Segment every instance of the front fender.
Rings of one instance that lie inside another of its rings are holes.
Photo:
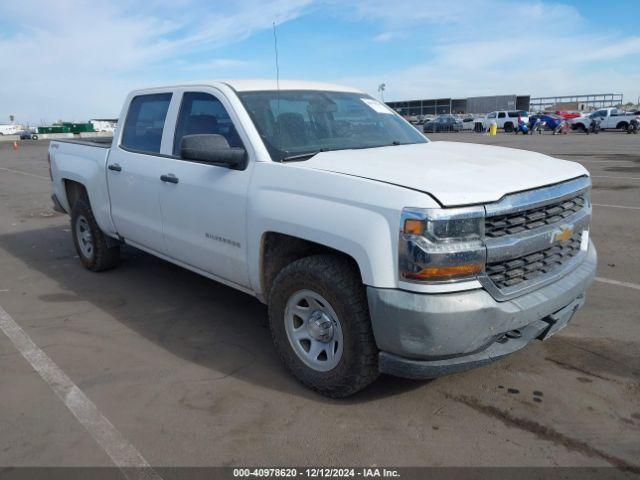
[[[364,284],[384,288],[397,288],[397,248],[402,207],[415,204],[434,209],[435,203],[428,195],[396,186],[336,173],[273,163],[256,165],[251,191],[248,213],[248,257],[250,281],[253,289],[261,294],[260,269],[261,246],[263,235],[267,232],[281,233],[324,245],[346,254],[355,260],[360,270]]]

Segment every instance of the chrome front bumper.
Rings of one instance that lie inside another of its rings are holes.
[[[554,282],[526,294],[499,303],[484,289],[443,294],[420,294],[399,290],[368,287],[367,292],[372,324],[377,345],[380,351],[379,366],[381,372],[412,378],[430,378],[471,368],[494,361],[518,350],[534,339],[543,337],[561,315],[572,314],[583,305],[585,292],[595,275],[598,254],[590,241],[587,255],[578,266]],[[515,330],[517,334],[504,335]]]

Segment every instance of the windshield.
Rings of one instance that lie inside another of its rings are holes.
[[[343,92],[315,91],[260,91],[258,92],[242,92],[238,95],[251,117],[273,160],[280,161],[293,157],[301,157],[323,151],[369,148],[403,144],[424,143],[428,140],[412,126],[403,120],[385,105],[364,94]]]

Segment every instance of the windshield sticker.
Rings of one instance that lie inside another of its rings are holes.
[[[379,113],[392,114],[392,111],[387,107],[381,103],[373,99],[367,98],[361,98],[362,101],[368,106],[375,111]]]

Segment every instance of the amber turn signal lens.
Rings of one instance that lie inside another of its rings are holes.
[[[427,267],[418,272],[403,272],[403,276],[408,279],[419,280],[445,280],[457,277],[464,277],[474,275],[482,272],[483,264],[465,264],[467,265],[462,265],[443,267]]]
[[[404,226],[404,233],[406,234],[421,235],[423,232],[424,224],[422,220],[406,219]]]

